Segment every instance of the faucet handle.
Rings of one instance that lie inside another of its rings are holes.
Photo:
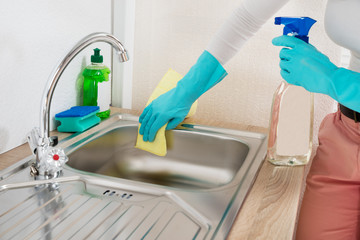
[[[59,148],[49,147],[45,149],[43,149],[44,152],[42,161],[40,161],[40,169],[50,175],[55,174],[55,173],[60,171],[64,168],[63,167],[68,160],[68,158],[65,153],[63,149]]]

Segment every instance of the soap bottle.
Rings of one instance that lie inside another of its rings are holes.
[[[100,111],[96,115],[103,120],[110,116],[110,104],[111,96],[110,87],[104,83],[109,81],[109,77],[110,71],[108,67],[103,64],[103,56],[99,54],[101,50],[95,47],[94,51],[94,55],[91,56],[91,64],[87,66],[84,70],[82,74],[84,78],[83,89],[83,106],[100,106]],[[102,91],[102,89],[108,90],[110,91]]]
[[[312,151],[313,125],[314,105],[314,95],[306,90],[302,87],[289,84],[283,80],[277,89],[274,94],[270,122],[267,155],[268,159],[272,164],[290,166],[306,165],[310,159]],[[292,36],[300,39],[308,43],[308,33],[311,27],[316,21],[310,18],[306,17],[291,18],[287,17],[275,17],[275,25],[285,24],[283,34]]]

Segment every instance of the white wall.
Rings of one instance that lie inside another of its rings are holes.
[[[186,73],[195,62],[219,27],[238,5],[242,1],[213,0],[136,0],[135,47],[133,90],[133,109],[143,110],[149,96],[167,70],[173,68],[182,74]],[[275,90],[281,80],[278,55],[280,48],[272,46],[271,39],[282,34],[282,27],[273,25],[274,20],[270,19],[256,35],[246,43],[242,50],[225,66],[229,74],[223,81],[201,97],[198,105],[197,117],[268,127],[272,98]],[[310,32],[310,42],[331,58],[335,63],[339,63],[340,55],[340,48],[333,43],[326,35],[324,29],[324,13],[326,0],[293,0],[275,15],[278,16],[308,16],[318,20]],[[333,110],[333,101],[328,97],[316,94],[315,103],[315,133],[321,120],[325,114]]]
[[[60,1],[36,0],[0,0],[0,84],[0,154],[25,142],[26,134],[34,127],[39,125],[39,117],[40,99],[49,76],[56,65],[68,50],[79,40],[88,34],[99,31],[111,33],[111,0],[98,1],[94,0]],[[113,90],[113,99],[117,98],[117,105],[121,107],[122,101],[136,110],[143,109],[148,97],[170,66],[184,75],[196,60],[217,30],[240,1],[214,0],[136,0],[136,9],[135,40],[130,50],[134,47],[134,54],[130,55],[134,65],[133,73],[121,70],[119,75],[134,76],[133,82],[128,78],[119,83],[129,89],[133,85],[132,95],[123,91],[121,96],[116,95],[117,88]],[[281,34],[282,28],[274,25],[272,18],[265,25],[226,66],[229,76],[219,84],[201,97],[197,114],[198,117],[235,122],[267,127],[273,93],[281,79],[278,66],[278,48],[271,46],[271,39]],[[68,67],[57,86],[52,104],[52,115],[79,103],[78,89],[80,72],[88,63],[93,48],[100,47],[104,56],[104,63],[110,67],[110,48],[105,44],[95,44],[80,54]],[[338,64],[341,50],[326,36],[323,26],[323,18],[326,1],[293,0],[280,11],[276,16],[309,16],[318,20],[311,31],[311,42]],[[326,96],[316,95],[315,104],[315,133],[323,116],[333,110],[333,102]],[[131,43],[132,37],[127,34],[124,40],[125,47]],[[130,0],[122,0],[134,12],[134,4],[128,4]],[[126,23],[125,31],[134,32]],[[126,17],[132,23],[134,16]],[[115,29],[118,37],[123,33]],[[114,0],[118,8],[120,0]]]
[[[40,100],[46,83],[51,72],[68,51],[81,39],[92,32],[111,32],[111,0],[78,0],[74,1],[70,0],[55,1],[41,0],[14,0],[10,1],[0,0],[0,114],[0,153],[4,152],[25,142],[26,135],[34,126],[39,126]],[[51,109],[52,115],[77,104],[79,98],[77,93],[79,84],[79,77],[84,67],[89,63],[93,48],[100,47],[104,56],[104,63],[110,67],[111,59],[110,47],[105,44],[94,44],[77,56],[64,72],[55,91]]]

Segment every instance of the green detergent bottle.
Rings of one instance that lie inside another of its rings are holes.
[[[101,120],[108,118],[110,115],[110,103],[111,95],[110,91],[108,92],[103,92],[99,89],[101,89],[105,83],[109,81],[109,77],[110,71],[108,67],[103,64],[103,57],[100,53],[100,49],[96,48],[94,51],[94,55],[91,56],[91,64],[86,67],[83,72],[84,79],[83,88],[83,106],[100,106],[100,111],[96,115],[101,118]],[[101,96],[101,101],[98,101],[98,92],[100,98]]]

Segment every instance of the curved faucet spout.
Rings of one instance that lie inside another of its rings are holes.
[[[41,145],[45,143],[49,137],[49,123],[50,107],[53,94],[60,77],[67,66],[75,56],[85,48],[91,44],[97,42],[104,42],[108,43],[113,46],[116,50],[120,61],[124,62],[128,61],[128,56],[126,50],[118,39],[112,35],[107,33],[94,33],[87,36],[78,42],[64,58],[54,70],[49,79],[46,87],[44,91],[41,103],[40,130]]]
[[[50,126],[49,128],[50,114],[50,107],[53,94],[60,77],[65,69],[74,57],[85,48],[91,44],[97,42],[104,42],[108,43],[115,48],[121,62],[124,62],[128,60],[127,52],[119,40],[112,35],[107,33],[93,33],[84,38],[77,43],[63,59],[54,70],[50,76],[43,94],[41,102],[40,121],[40,129],[34,129],[29,139],[30,147],[36,147],[33,150],[36,155],[36,165],[31,172],[35,175],[44,175],[55,176],[57,172],[61,171],[63,165],[67,160],[65,153],[60,149],[55,150],[51,147],[57,145],[57,140],[49,138]],[[48,164],[47,157],[57,150],[57,156],[63,155],[63,163],[59,164],[57,160],[54,166]]]

